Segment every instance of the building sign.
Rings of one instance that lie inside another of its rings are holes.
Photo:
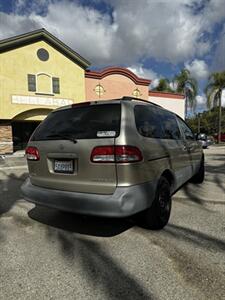
[[[58,107],[73,104],[73,101],[68,99],[49,97],[42,97],[32,96],[28,96],[12,95],[12,99],[11,100],[12,104],[23,104],[32,105],[51,106],[56,106]]]

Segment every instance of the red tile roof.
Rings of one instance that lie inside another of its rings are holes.
[[[96,71],[86,70],[85,73],[85,77],[88,78],[101,79],[107,76],[117,74],[125,76],[131,79],[135,84],[147,86],[151,83],[151,80],[147,79],[141,78],[136,75],[131,71],[128,69],[120,67],[108,67],[110,68],[106,68],[100,71]]]
[[[182,94],[175,93],[165,92],[153,91],[149,91],[149,96],[156,97],[161,97],[175,99],[183,99],[186,97]]]

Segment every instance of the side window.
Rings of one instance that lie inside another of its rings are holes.
[[[32,91],[35,92],[36,90],[36,76],[32,74],[28,74],[27,76],[28,80],[28,91]]]
[[[55,77],[53,77],[52,80],[52,87],[53,93],[59,94],[60,93],[60,89],[59,78]]]
[[[138,131],[142,136],[150,138],[162,138],[162,134],[161,121],[157,113],[157,110],[153,107],[142,105],[136,105],[134,109],[136,127]]]
[[[182,119],[178,118],[177,119],[177,120],[181,129],[184,134],[185,138],[188,140],[195,140],[195,137],[192,131],[188,126]]]
[[[181,135],[180,132],[176,119],[175,115],[167,111],[166,111],[159,109],[158,114],[159,112],[159,118],[162,125],[163,133],[162,139],[172,139],[176,140],[181,139]]]

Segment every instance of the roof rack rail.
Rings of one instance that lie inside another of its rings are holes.
[[[130,101],[135,100],[147,103],[153,105],[160,107],[161,107],[161,106],[157,104],[150,101],[134,97],[128,96],[124,96],[123,95],[122,100],[126,100]]]

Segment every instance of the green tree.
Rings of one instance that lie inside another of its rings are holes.
[[[196,79],[195,79],[190,75],[190,71],[186,69],[182,69],[180,73],[179,74],[175,76],[174,80],[176,87],[176,92],[181,93],[185,95],[185,117],[187,117],[187,109],[188,105],[192,110],[195,110],[196,106],[196,97],[198,90],[198,85]]]
[[[206,111],[205,111],[199,114],[197,114],[187,119],[187,122],[194,132],[197,133],[200,125],[200,132],[215,136],[217,132],[218,128],[218,116],[219,108],[215,107],[210,110]],[[225,108],[222,108],[222,112],[221,131],[225,133]]]
[[[152,90],[156,91],[169,92],[173,92],[173,90],[171,89],[169,80],[166,78],[161,78],[159,81],[158,85]]]
[[[221,139],[221,130],[222,110],[222,91],[225,87],[225,71],[221,72],[216,72],[211,74],[208,81],[205,91],[207,99],[207,105],[209,108],[212,107],[219,107],[218,118],[218,143],[220,143]]]

